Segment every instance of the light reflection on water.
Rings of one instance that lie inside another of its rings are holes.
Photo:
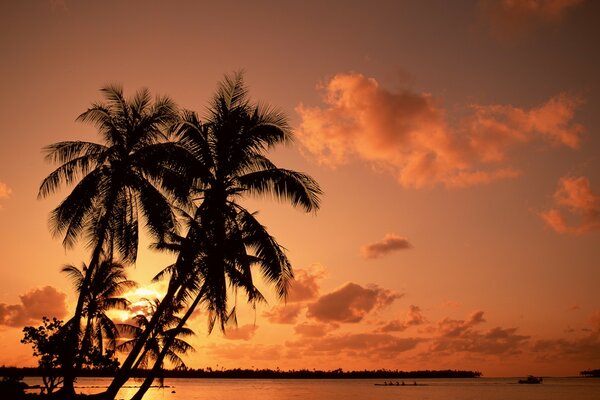
[[[546,378],[542,385],[519,385],[516,378],[477,378],[473,379],[423,379],[418,381],[422,386],[411,385],[396,387],[374,386],[374,383],[381,383],[381,380],[296,380],[280,379],[276,380],[246,379],[165,379],[166,388],[151,388],[143,399],[148,400],[312,400],[316,399],[331,400],[346,400],[350,399],[369,400],[551,400],[600,400],[600,379],[588,378]],[[110,382],[110,378],[79,378],[77,391],[85,393],[95,393],[103,390]],[[137,387],[126,387],[119,392],[118,399],[130,399],[137,390]],[[28,378],[24,380],[29,384],[38,384],[40,379]],[[132,380],[127,384],[133,386],[141,383]],[[408,379],[407,384],[414,382]]]

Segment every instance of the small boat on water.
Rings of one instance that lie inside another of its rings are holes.
[[[413,383],[405,383],[403,380],[402,383],[396,382],[395,383],[391,382],[378,383],[374,383],[375,386],[395,386],[393,387],[400,386],[425,386],[425,384],[421,384],[416,382],[417,381],[413,381]]]
[[[536,377],[534,376],[530,375],[525,379],[521,379],[517,382],[520,384],[541,384],[543,380],[544,379],[540,377]]]

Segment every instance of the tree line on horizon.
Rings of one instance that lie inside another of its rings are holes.
[[[385,369],[371,370],[350,370],[346,371],[340,368],[332,370],[300,369],[281,370],[277,369],[244,369],[240,368],[226,369],[213,369],[209,367],[195,369],[191,368],[167,370],[163,371],[163,378],[215,378],[264,379],[396,379],[417,379],[434,378],[438,379],[461,378],[474,378],[481,377],[482,373],[478,371],[460,370],[421,370],[409,371]],[[0,376],[39,376],[43,372],[38,368],[26,368],[0,367]],[[80,372],[81,376],[90,377],[114,377],[114,372],[105,370],[89,369]],[[139,369],[132,372],[132,377],[141,378],[146,378],[151,370]]]
[[[42,327],[25,327],[23,342],[31,344],[42,368],[49,377],[48,393],[60,386],[55,398],[68,399],[75,397],[74,382],[84,368],[98,368],[113,371],[113,379],[107,390],[94,397],[113,400],[119,390],[135,372],[144,369],[147,377],[132,400],[140,400],[168,361],[175,368],[185,369],[181,356],[192,349],[184,339],[194,333],[185,325],[195,309],[202,308],[207,314],[209,334],[215,327],[225,331],[227,325],[237,323],[235,301],[228,300],[241,292],[252,306],[266,299],[254,284],[254,269],[273,287],[278,298],[285,299],[293,274],[292,267],[282,247],[258,220],[256,214],[241,205],[240,200],[248,196],[274,197],[306,212],[315,212],[319,209],[321,190],[317,182],[307,174],[278,167],[266,155],[277,145],[292,142],[293,136],[286,116],[274,108],[251,100],[241,71],[223,77],[203,117],[191,110],[180,110],[169,97],[152,97],[147,89],[140,90],[130,99],[125,97],[120,86],[107,86],[101,89],[106,101],[93,104],[76,119],[94,125],[102,142],[66,141],[52,144],[44,148],[46,160],[59,166],[41,182],[38,198],[46,198],[68,185],[72,190],[51,213],[49,218],[52,235],[61,238],[64,249],[70,249],[83,241],[90,250],[90,259],[79,267],[68,265],[61,270],[72,279],[78,298],[73,316],[65,322],[45,317]],[[136,284],[127,279],[124,266],[136,263],[142,226],[153,239],[152,249],[173,253],[176,262],[166,267],[154,278],[168,280],[163,300],[147,299],[150,312],[137,315],[130,324],[115,324],[106,313],[112,309],[126,309],[129,303],[121,296]],[[122,364],[115,359],[117,351],[124,354]]]

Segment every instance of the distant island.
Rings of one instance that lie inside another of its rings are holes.
[[[596,369],[594,370],[585,370],[580,372],[580,375],[590,377],[600,377],[600,369]]]
[[[478,371],[454,370],[428,370],[408,371],[381,369],[375,370],[346,371],[342,369],[328,370],[314,370],[302,369],[296,370],[246,369],[237,368],[233,369],[195,369],[163,370],[162,378],[214,378],[259,379],[390,379],[454,378],[478,378],[483,374]],[[0,376],[9,376],[32,377],[41,376],[41,369],[35,368],[0,367]],[[76,374],[81,377],[114,377],[114,371],[83,369]],[[139,370],[132,373],[132,377],[146,377],[149,371],[145,370]]]

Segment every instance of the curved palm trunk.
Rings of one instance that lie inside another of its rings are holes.
[[[114,399],[120,389],[127,381],[130,378],[132,370],[138,365],[138,357],[142,351],[148,339],[156,326],[160,321],[164,313],[168,310],[168,306],[172,301],[179,287],[179,283],[175,281],[175,284],[169,286],[169,288],[165,296],[154,313],[147,327],[143,330],[141,335],[138,340],[117,372],[110,385],[104,395],[104,398],[112,400]]]
[[[74,388],[74,384],[76,376],[75,358],[80,349],[79,336],[81,332],[81,321],[83,313],[83,308],[86,294],[84,289],[79,294],[71,328],[68,330],[67,335],[66,343],[71,345],[66,346],[63,361],[63,387],[60,392],[67,398],[73,398],[75,394]],[[101,225],[99,233],[99,241],[93,251],[91,260],[88,266],[88,272],[84,278],[82,286],[84,288],[89,287],[93,272],[99,263],[100,258],[104,244],[105,235],[108,225],[108,219],[104,218]]]
[[[67,343],[72,345],[66,347],[63,362],[63,378],[64,378],[62,391],[65,398],[74,398],[75,394],[74,387],[74,383],[76,378],[75,357],[80,350],[79,336],[81,332],[81,321],[83,313],[83,308],[86,295],[86,290],[90,285],[91,278],[100,261],[104,246],[109,223],[109,217],[112,212],[117,195],[117,190],[113,189],[109,196],[105,213],[103,217],[100,221],[100,225],[97,236],[98,240],[94,249],[82,286],[83,290],[79,294],[77,303],[74,315],[72,328],[67,333]]]
[[[92,344],[91,343],[91,321],[88,316],[88,318],[86,324],[86,329],[85,329],[81,347],[82,349],[87,348],[91,348]],[[76,370],[79,370],[82,366],[83,362],[83,358],[79,357],[76,367]]]
[[[173,334],[168,337],[161,351],[148,375],[136,393],[130,400],[141,400],[161,370],[165,358],[171,346],[188,319],[190,318],[202,297],[202,294],[198,294],[193,303],[191,304],[186,313],[182,318],[174,330]]]

